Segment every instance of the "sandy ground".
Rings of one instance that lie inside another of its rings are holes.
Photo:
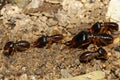
[[[64,7],[63,8],[64,4],[46,2],[42,3],[45,4],[37,9],[30,11],[23,11],[19,8],[15,6],[9,5],[11,4],[6,4],[1,11],[0,24],[0,44],[1,42],[0,49],[0,79],[3,80],[53,80],[59,78],[65,78],[72,77],[80,75],[99,70],[105,72],[106,75],[105,80],[119,80],[120,78],[120,52],[114,50],[114,48],[120,45],[120,32],[115,32],[114,37],[115,38],[114,43],[107,46],[103,47],[109,53],[109,57],[107,61],[103,61],[94,59],[91,62],[87,63],[83,63],[79,62],[79,55],[88,50],[89,50],[90,46],[86,49],[85,50],[76,48],[75,49],[67,47],[63,43],[69,40],[75,35],[79,32],[86,29],[91,27],[95,22],[100,21],[106,21],[105,18],[105,13],[106,13],[109,0],[103,1],[104,0],[93,1],[92,3],[88,1],[84,2],[84,0],[76,0],[81,3],[82,7],[79,9],[82,11],[71,12],[76,9],[74,9],[74,7],[72,11]],[[14,52],[14,56],[7,57],[2,54],[3,50],[3,48],[6,42],[11,41],[18,42],[16,41],[24,40],[29,41],[31,44],[38,38],[42,35],[52,35],[57,33],[59,33],[64,35],[64,39],[58,43],[54,43],[46,46],[43,48],[37,48],[31,47],[27,50],[23,52]]]

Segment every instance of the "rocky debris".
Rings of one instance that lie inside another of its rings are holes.
[[[103,80],[105,77],[105,73],[101,71],[95,71],[93,72],[79,76],[74,77],[70,78],[62,79],[55,79],[58,80],[101,80],[99,79]]]
[[[11,79],[38,80],[51,80],[69,77],[84,76],[83,74],[86,74],[95,71],[99,71],[106,74],[105,77],[106,79],[110,80],[119,78],[120,60],[120,56],[119,52],[115,51],[114,52],[114,47],[118,46],[119,43],[120,45],[119,39],[118,41],[119,34],[115,34],[115,39],[113,44],[105,47],[105,48],[109,54],[109,59],[106,61],[93,60],[89,63],[85,64],[80,63],[78,58],[80,54],[81,54],[89,49],[84,50],[82,49],[71,49],[65,46],[63,43],[69,40],[75,35],[82,30],[84,30],[91,27],[95,22],[100,21],[106,21],[105,17],[107,10],[109,0],[55,0],[24,0],[23,2],[17,3],[19,4],[23,3],[24,4],[20,7],[12,4],[8,3],[1,9],[0,23],[0,44],[1,42],[0,49],[0,79],[6,79],[4,80]],[[43,35],[47,35],[50,36],[57,33],[62,34],[63,34],[65,38],[59,43],[55,43],[49,46],[47,46],[43,48],[34,48],[32,47],[28,50],[24,52],[17,52],[12,56],[8,58],[6,57],[2,54],[3,50],[3,46],[4,46],[6,42],[11,41],[18,42],[16,41],[24,40],[28,41],[32,44],[39,37]],[[12,0],[13,2],[16,1],[21,1],[19,0]],[[23,6],[25,6],[24,8],[20,8]]]
[[[31,0],[7,0],[7,2],[13,4],[13,5],[17,5],[18,7],[23,8],[31,2]]]
[[[120,30],[120,17],[119,12],[120,14],[120,7],[119,9],[120,3],[120,1],[118,0],[111,0],[109,4],[107,13],[106,14],[106,19],[107,19],[112,22],[117,22],[119,26],[119,32]]]

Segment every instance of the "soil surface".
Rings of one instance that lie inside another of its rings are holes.
[[[120,46],[120,32],[116,31],[112,36],[114,37],[114,43],[104,47],[103,47],[108,53],[108,60],[105,61],[93,59],[93,60],[87,63],[81,63],[79,60],[79,55],[86,51],[91,51],[92,44],[87,48],[86,49],[74,48],[70,48],[64,45],[65,42],[68,41],[79,32],[83,30],[85,30],[91,27],[95,22],[100,21],[108,21],[104,19],[106,13],[109,0],[86,0],[88,1],[80,0],[75,0],[79,2],[80,2],[82,6],[80,9],[81,9],[81,13],[79,14],[75,14],[64,9],[63,5],[56,3],[44,2],[43,4],[45,5],[38,7],[40,8],[30,11],[31,12],[27,11],[26,12],[17,7],[10,4],[6,4],[1,10],[0,25],[0,44],[1,42],[0,49],[0,79],[3,80],[52,80],[60,78],[65,78],[72,77],[85,74],[90,72],[97,71],[101,71],[105,72],[106,75],[105,80],[120,80],[120,53],[119,51],[115,51],[115,47]],[[38,38],[43,35],[47,35],[49,36],[60,33],[64,35],[64,39],[57,43],[49,44],[43,48],[35,48],[31,46],[28,50],[21,52],[16,51],[15,50],[14,55],[7,57],[3,55],[3,48],[8,41],[12,41],[16,42],[21,40],[25,40],[30,42],[32,46],[34,41]]]

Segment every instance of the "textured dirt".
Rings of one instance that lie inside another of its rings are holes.
[[[44,3],[45,6],[41,6],[39,9],[30,11],[31,13],[27,12],[27,14],[17,7],[7,4],[4,7],[1,11],[2,16],[0,18],[0,44],[1,42],[0,49],[0,79],[3,80],[53,80],[59,78],[66,78],[74,76],[76,76],[99,70],[105,72],[106,76],[105,79],[108,80],[119,80],[120,78],[120,52],[114,50],[114,48],[120,45],[120,32],[116,32],[113,36],[115,37],[114,43],[104,47],[108,53],[109,57],[107,61],[103,61],[94,59],[91,62],[87,63],[83,63],[79,62],[79,55],[88,50],[90,50],[90,46],[86,49],[85,50],[81,49],[73,49],[69,48],[63,44],[65,42],[69,40],[75,35],[79,32],[86,29],[91,27],[95,22],[100,21],[108,21],[106,20],[105,19],[105,13],[106,13],[109,0],[104,1],[100,0],[91,2],[82,0],[76,0],[81,2],[84,6],[82,8],[83,11],[81,15],[82,15],[82,20],[77,18],[78,19],[74,18],[77,16],[70,16],[70,21],[68,22],[64,21],[66,18],[66,14],[65,17],[61,16],[64,13],[63,6],[57,3],[53,4],[48,2]],[[23,52],[14,52],[14,56],[7,57],[2,54],[5,43],[9,41],[14,41],[14,42],[18,41],[23,40],[29,41],[32,44],[39,37],[44,34],[45,35],[52,35],[57,33],[59,33],[64,35],[64,39],[58,43],[53,43],[55,44],[48,45],[43,48],[36,48],[32,47],[29,49]],[[92,6],[94,6],[94,10],[93,8]],[[97,4],[99,3],[100,5]]]

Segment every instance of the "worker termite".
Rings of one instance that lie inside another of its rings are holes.
[[[30,43],[27,41],[22,41],[24,40],[20,41],[19,41],[15,43],[12,41],[10,41],[5,44],[3,53],[6,57],[7,56],[13,55],[14,51],[19,51],[19,52],[27,50],[29,47],[30,49]]]
[[[110,35],[105,33],[99,34],[93,34],[87,31],[82,31],[80,32],[72,38],[73,39],[69,41],[64,44],[66,45],[73,48],[78,48],[76,47],[80,48],[79,47],[81,48],[89,46],[90,43],[91,45],[91,43],[98,46],[106,46],[112,43],[113,43],[113,37]]]
[[[36,40],[33,45],[35,47],[41,48],[46,46],[46,45],[51,43],[55,43],[63,39],[63,35],[61,34],[55,34],[57,35],[47,36],[43,35]]]
[[[99,59],[103,59],[106,60],[107,58],[107,54],[106,50],[101,47],[96,51],[94,52],[87,51],[89,52],[83,52],[85,53],[81,54],[79,58],[80,62],[88,62],[95,58]]]
[[[108,33],[110,32],[111,33],[114,31],[118,31],[118,24],[114,22],[96,22],[89,30],[90,32],[95,34]]]

